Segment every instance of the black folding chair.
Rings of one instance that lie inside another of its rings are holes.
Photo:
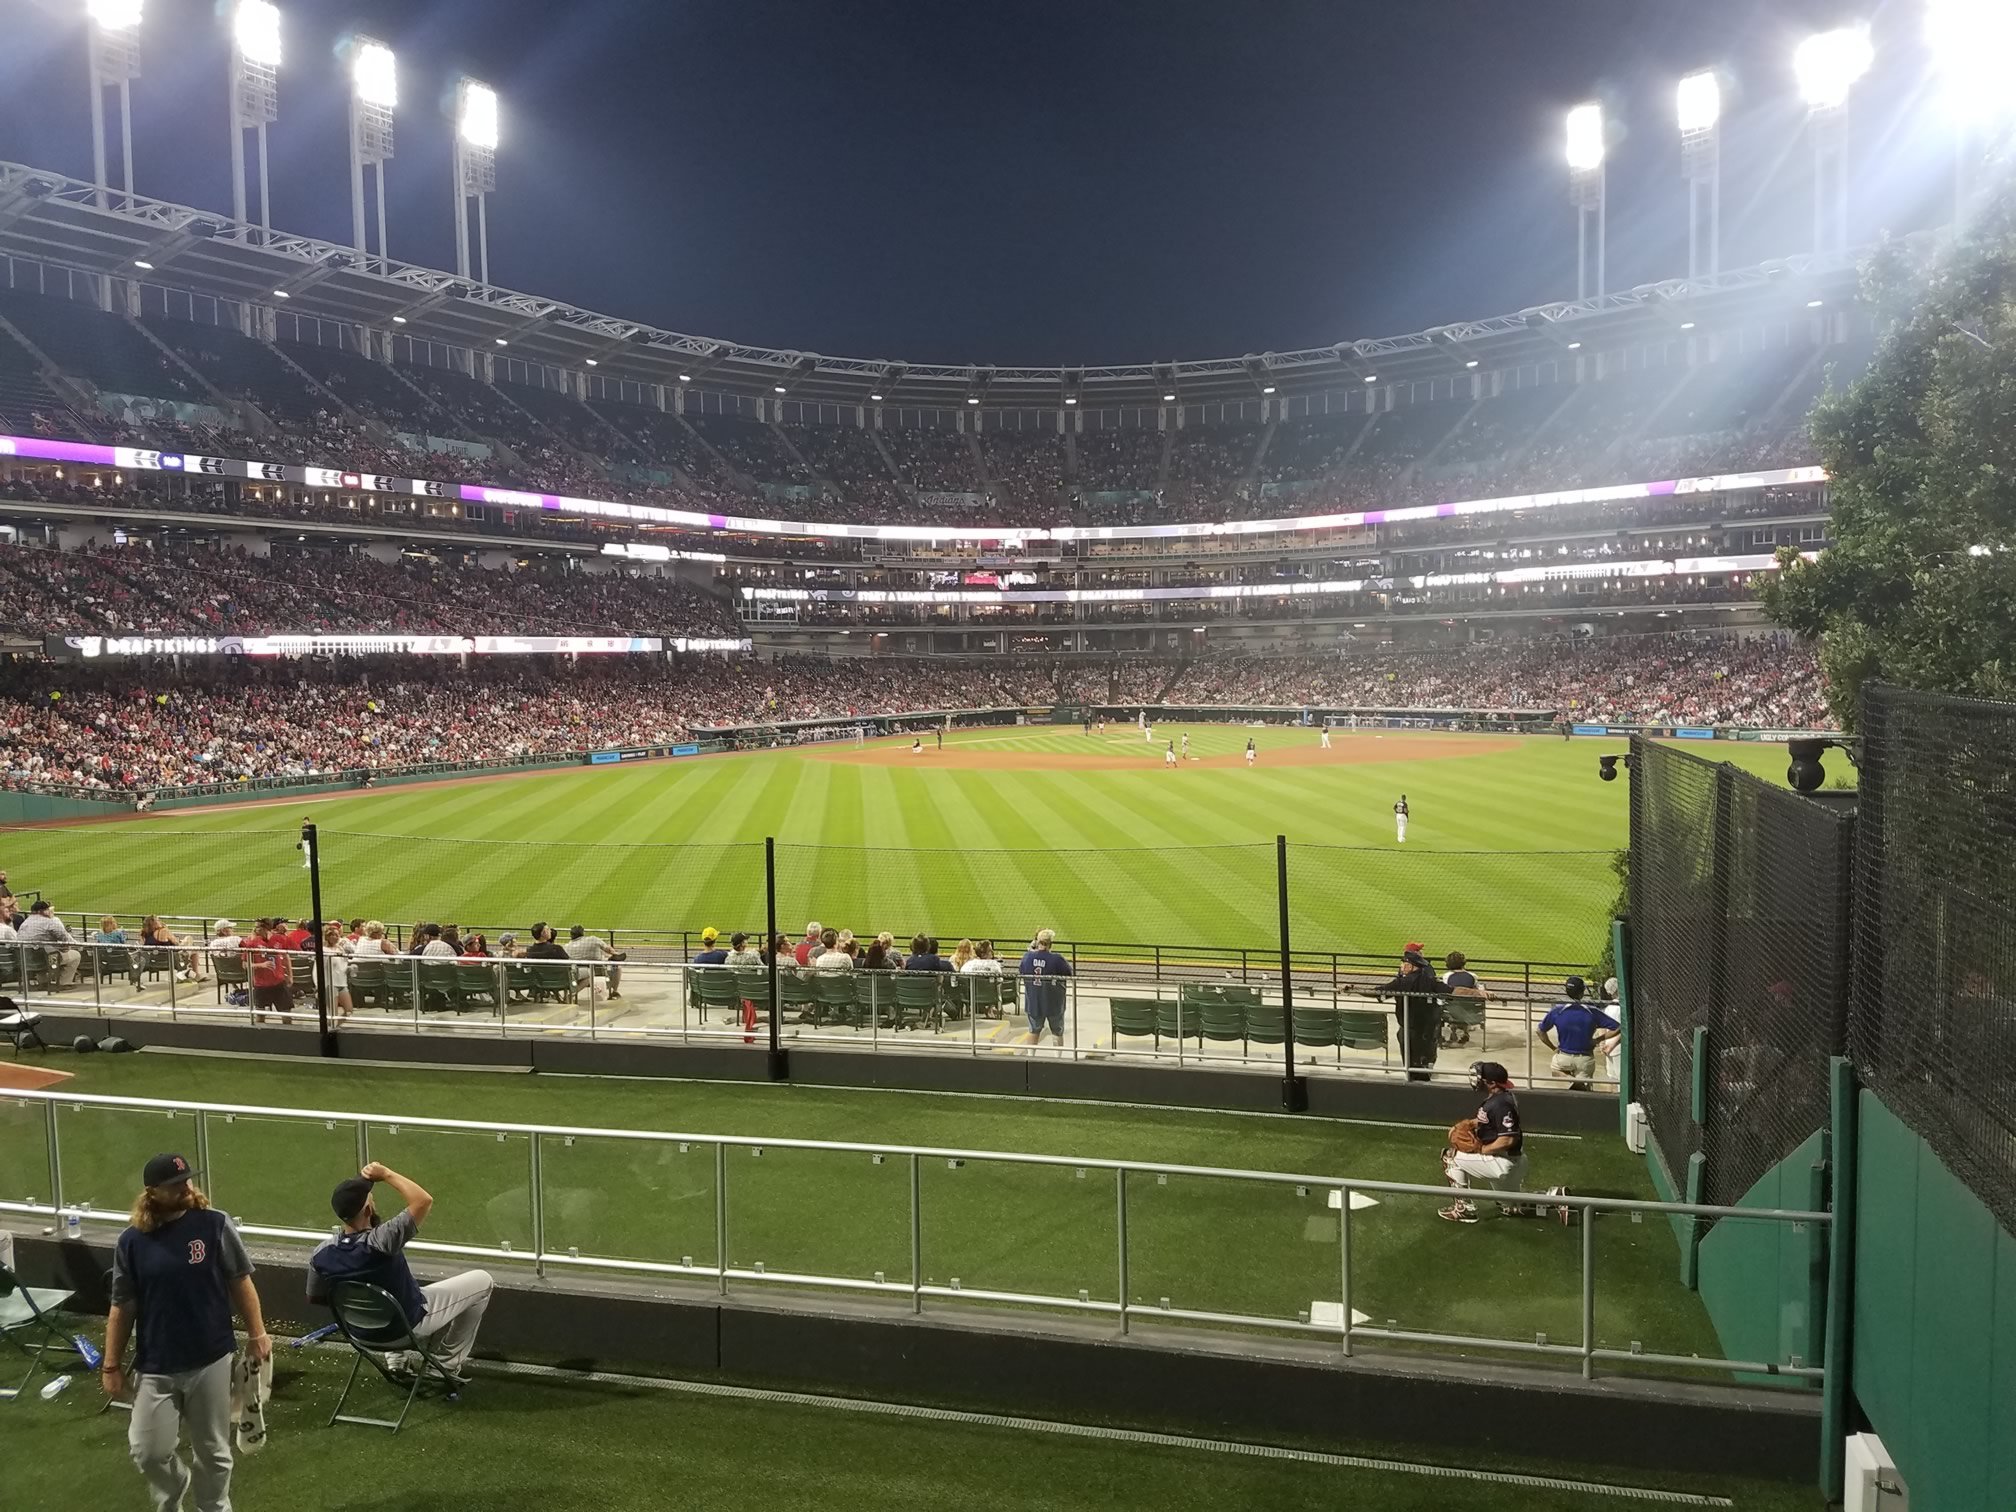
[[[76,1353],[76,1346],[48,1315],[65,1304],[73,1295],[69,1290],[24,1287],[10,1268],[0,1264],[0,1334],[29,1358],[25,1373],[13,1387],[0,1389],[0,1400],[11,1400],[24,1393],[52,1347],[62,1354]]]
[[[461,1382],[434,1356],[425,1340],[416,1335],[400,1304],[387,1290],[372,1283],[353,1280],[336,1283],[329,1300],[337,1326],[355,1353],[353,1366],[327,1426],[341,1422],[389,1429],[396,1434],[401,1429],[423,1382],[433,1381],[445,1388],[450,1401],[457,1398]],[[345,1414],[342,1409],[367,1359],[395,1391],[405,1386],[406,1396],[397,1420]],[[396,1372],[386,1362],[386,1354],[403,1353],[411,1365],[407,1372]]]
[[[0,1035],[5,1035],[11,1042],[17,1059],[26,1046],[31,1045],[46,1051],[48,1047],[38,1032],[42,1019],[41,1015],[21,1010],[11,997],[0,996]]]

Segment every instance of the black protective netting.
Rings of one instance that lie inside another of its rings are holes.
[[[1773,785],[1736,768],[1641,739],[1634,741],[1632,895],[1634,1054],[1638,1093],[1677,1188],[1691,1154],[1704,1154],[1702,1200],[1733,1205],[1765,1172],[1828,1122],[1830,1056],[1842,1052],[1849,977],[1849,871],[1854,821],[1844,810]],[[1694,1119],[1692,1093],[1696,1030],[1706,1030],[1706,1105],[1703,1120]]]
[[[1860,834],[1854,880],[1857,968],[1850,1027],[1851,1052],[1862,1078],[2011,1229],[2016,1229],[2016,904],[2016,705],[1868,687],[1863,695]]]

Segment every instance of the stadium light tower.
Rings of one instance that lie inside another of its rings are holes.
[[[247,218],[246,172],[244,134],[248,128],[256,134],[259,190],[259,225],[271,232],[267,128],[277,117],[277,74],[281,59],[281,20],[278,8],[269,0],[237,0],[232,14],[232,70],[231,127],[234,219],[243,224]]]
[[[487,194],[495,190],[495,150],[499,141],[499,102],[495,91],[485,84],[465,76],[457,82],[455,101],[456,128],[454,142],[456,241],[458,273],[466,280],[471,274],[468,222],[469,200],[475,201],[479,274],[481,283],[489,284],[487,240]]]
[[[89,59],[91,83],[94,174],[99,208],[107,208],[109,187],[104,96],[106,86],[116,86],[119,97],[123,187],[129,202],[134,192],[130,83],[139,76],[139,33],[144,0],[86,0],[90,26]]]
[[[1605,281],[1606,233],[1605,218],[1605,132],[1602,105],[1592,102],[1573,107],[1566,115],[1565,153],[1570,173],[1570,199],[1577,211],[1578,268],[1577,299],[1603,293]],[[1590,283],[1591,224],[1594,228],[1594,289]]]
[[[2016,96],[2012,96],[2006,76],[2009,60],[2016,55],[2016,7],[2003,0],[1927,0],[1926,38],[1955,135],[1955,220],[1963,220],[1971,189],[1971,175],[1981,155],[2016,118]]]
[[[1714,70],[1704,70],[1684,76],[1677,86],[1676,101],[1683,174],[1688,187],[1689,238],[1688,277],[1692,279],[1719,273],[1720,124],[1721,104],[1719,80]]]
[[[1848,104],[1852,89],[1873,63],[1873,50],[1867,27],[1845,27],[1807,37],[1794,52],[1794,68],[1801,94],[1809,110],[1809,128],[1815,152],[1815,251],[1844,250],[1848,240]]]
[[[393,156],[393,116],[397,101],[396,57],[386,44],[359,35],[348,42],[352,88],[350,92],[350,154],[354,244],[360,255],[367,253],[364,200],[365,165],[375,165],[378,250],[380,257],[387,256],[384,164]]]

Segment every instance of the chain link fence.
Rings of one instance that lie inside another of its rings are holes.
[[[1639,737],[1633,741],[1631,891],[1634,1063],[1638,1093],[1675,1190],[1684,1190],[1690,1158],[1703,1155],[1701,1201],[1734,1205],[1768,1170],[1828,1122],[1828,1057],[1843,1051],[1849,983],[1849,884],[1854,818],[1840,808],[1782,789],[1739,769]]]
[[[1850,1050],[1862,1078],[2011,1229],[2016,1231],[2016,910],[2016,705],[1871,687],[1864,690],[1861,722],[1859,848],[1853,883],[1857,968],[1849,1031]]]

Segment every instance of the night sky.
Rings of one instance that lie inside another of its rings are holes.
[[[496,283],[697,334],[849,356],[1039,364],[1214,357],[1388,335],[1573,294],[1575,242],[1561,154],[1561,112],[1581,98],[1603,97],[1612,115],[1610,282],[1616,288],[1685,271],[1685,230],[1671,90],[1680,72],[1725,67],[1725,268],[1809,247],[1810,159],[1790,71],[1791,47],[1814,27],[1873,19],[1879,62],[1855,98],[1856,239],[1942,219],[1952,147],[1926,85],[1916,0],[1860,11],[1815,0],[1247,0],[1244,4],[911,0],[636,0],[628,5],[572,0],[283,0],[286,51],[273,141],[276,225],[349,241],[343,79],[332,49],[353,29],[387,40],[400,55],[398,150],[389,175],[392,254],[452,267],[449,137],[441,100],[459,70],[500,90],[504,133],[490,224]],[[170,200],[228,209],[227,34],[209,0],[148,0],[135,102],[137,189]],[[90,176],[82,0],[0,0],[0,157]]]

